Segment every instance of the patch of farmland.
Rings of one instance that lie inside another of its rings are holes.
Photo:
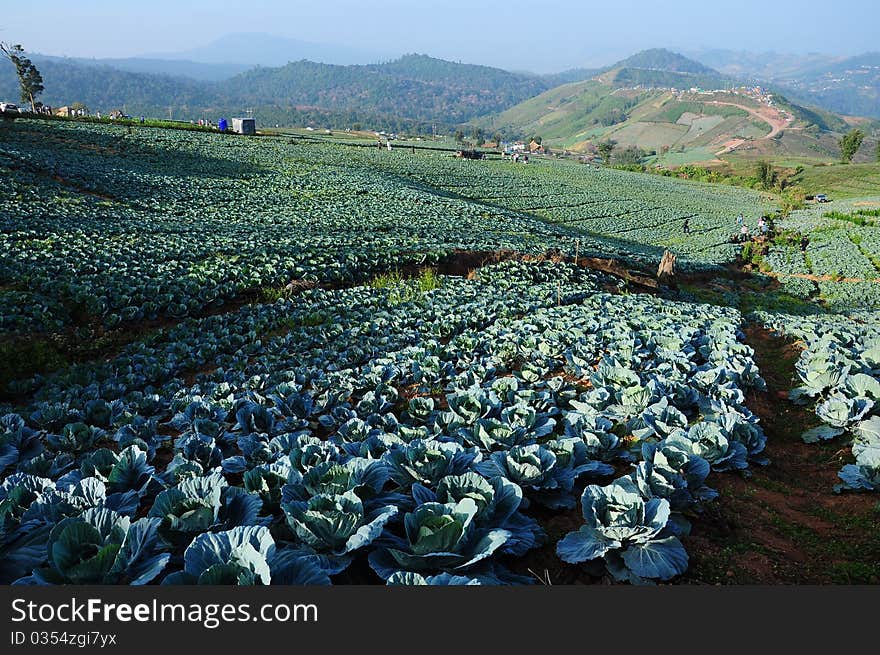
[[[733,259],[735,253],[728,242],[735,218],[740,212],[753,218],[772,208],[758,193],[730,186],[711,186],[680,180],[581,165],[570,162],[535,159],[527,165],[515,164],[508,161],[447,161],[440,170],[436,155],[396,159],[376,157],[376,165],[389,170],[397,170],[398,164],[406,164],[405,174],[418,182],[471,198],[485,200],[494,205],[527,211],[532,207],[541,217],[579,229],[594,236],[620,237],[632,243],[673,248],[683,256],[681,263],[687,266],[724,263]],[[686,217],[701,228],[683,239],[681,222]],[[653,229],[644,232],[634,229],[648,224]]]
[[[715,128],[725,122],[724,118],[720,116],[705,116],[694,118],[689,124],[689,130],[681,137],[680,142],[687,143],[692,142],[709,134]]]
[[[31,382],[31,404],[1,418],[23,447],[5,450],[0,498],[14,508],[5,525],[0,582],[123,584],[321,584],[363,582],[406,584],[445,579],[450,583],[533,584],[517,562],[545,545],[580,579],[607,577],[622,582],[670,580],[687,572],[686,538],[701,507],[718,496],[705,477],[764,464],[765,437],[757,418],[744,406],[745,390],[764,386],[748,346],[742,343],[737,310],[602,293],[603,275],[548,262],[542,264],[507,263],[481,269],[476,279],[440,278],[433,289],[421,290],[417,281],[400,281],[390,286],[308,291],[297,297],[184,323],[133,346],[111,361],[73,367]],[[595,576],[574,566],[585,560],[575,545],[587,535],[577,520],[568,536],[547,532],[545,511],[568,512],[595,492],[632,506],[623,519],[642,535],[643,506],[651,502],[661,517],[639,541],[592,556]],[[652,476],[677,470],[662,462],[679,462],[691,472],[665,491],[641,492],[641,474],[629,465],[644,461]],[[455,537],[438,546],[411,525],[437,526],[455,524]],[[80,549],[76,567],[48,545],[61,533]],[[618,555],[640,548],[661,548],[661,557],[617,566]],[[139,548],[114,548],[136,536]],[[260,548],[234,550],[253,539]],[[94,527],[115,526],[108,537]],[[114,547],[93,556],[108,539]],[[208,549],[208,562],[193,556]]]
[[[663,146],[670,146],[676,143],[688,133],[688,129],[684,126],[668,123],[639,122],[629,124],[620,129],[613,131],[610,135],[620,146],[637,145],[645,149],[658,150]]]

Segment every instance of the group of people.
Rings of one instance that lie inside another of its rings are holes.
[[[751,236],[749,228],[745,223],[743,214],[741,212],[736,220],[739,227],[739,231],[737,237],[737,241],[744,242],[750,240]],[[761,237],[768,237],[770,230],[770,225],[768,220],[763,216],[758,218],[757,227]]]

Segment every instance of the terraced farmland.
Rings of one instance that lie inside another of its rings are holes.
[[[771,365],[770,383],[806,386],[824,439],[856,438],[841,492],[875,487],[876,334],[866,328],[854,336],[844,316],[827,335],[820,322],[769,313],[750,316],[720,302],[687,302],[679,291],[629,283],[628,268],[650,273],[667,247],[679,254],[690,283],[724,275],[740,249],[726,241],[738,212],[753,219],[771,207],[755,193],[557,162],[460,161],[436,152],[387,151],[336,144],[23,120],[0,123],[0,310],[5,377],[0,382],[0,581],[33,584],[529,584],[546,575],[554,583],[716,581],[731,564],[715,552],[740,552],[712,531],[720,520],[744,520],[733,506],[737,485],[807,484],[778,473],[791,453],[767,404],[775,397],[758,365],[769,349],[754,331],[772,328],[805,342],[804,359],[782,380]],[[767,260],[793,270],[844,256],[852,272],[868,271],[873,246],[839,230],[826,232],[804,252],[779,246]],[[838,540],[853,567],[876,561],[861,531]],[[830,498],[834,468],[815,464],[808,482]],[[823,582],[833,580],[821,551],[815,567],[792,574]],[[860,496],[848,493],[840,502],[863,521],[873,520]],[[838,343],[841,356],[815,365],[815,352]],[[603,273],[585,266],[587,257],[618,260]],[[805,288],[803,304],[827,312]],[[686,216],[693,234],[680,232]]]
[[[472,162],[455,161],[444,163],[442,172],[436,170],[436,156],[404,162],[406,176],[422,184],[427,184],[470,199],[540,216],[552,222],[570,226],[587,235],[615,237],[639,245],[668,247],[680,254],[686,265],[696,268],[709,264],[723,264],[735,258],[737,250],[729,241],[737,228],[735,219],[741,212],[754,232],[759,216],[772,210],[773,206],[758,193],[733,187],[714,186],[655,176],[651,177],[629,172],[578,164],[566,161],[552,162],[536,159],[525,165],[495,160]],[[402,162],[380,157],[377,165],[389,170],[396,170]],[[684,235],[680,227],[686,218],[691,222],[691,235]]]

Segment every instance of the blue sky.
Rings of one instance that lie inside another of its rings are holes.
[[[234,32],[265,32],[312,42],[344,44],[383,54],[418,52],[450,59],[544,72],[578,66],[602,65],[646,47],[669,47],[685,51],[709,47],[800,53],[819,52],[845,55],[880,49],[877,38],[880,15],[879,0],[837,0],[831,3],[806,0],[718,0],[686,1],[607,0],[603,2],[567,0],[469,0],[322,0],[304,1],[262,0],[228,3],[218,0],[41,0],[33,2],[8,2],[0,14],[0,40],[22,43],[29,51],[60,55],[96,57],[124,57],[147,53],[183,51]]]

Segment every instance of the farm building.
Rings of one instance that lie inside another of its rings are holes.
[[[255,119],[251,118],[232,118],[232,126],[233,132],[241,134],[250,135],[256,134]]]

